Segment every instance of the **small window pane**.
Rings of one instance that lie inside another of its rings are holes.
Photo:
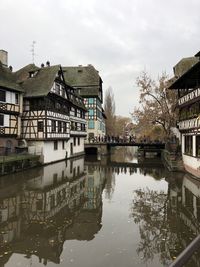
[[[88,128],[90,129],[94,129],[94,121],[90,120],[89,122],[88,120]]]
[[[54,141],[54,150],[57,150],[58,148],[58,142],[56,141]]]
[[[43,128],[44,124],[43,126],[43,121],[38,121],[38,132],[43,132]]]
[[[93,98],[89,98],[88,102],[89,104],[93,104],[94,103],[94,99]]]
[[[0,114],[0,126],[4,126],[4,115]]]
[[[54,120],[52,120],[52,132],[56,132],[56,121]]]
[[[19,104],[19,94],[17,92],[15,95],[15,104]]]
[[[60,133],[62,130],[62,125],[61,121],[58,121],[58,132]]]
[[[2,90],[0,90],[0,101],[5,102],[6,102],[6,92]]]
[[[89,116],[93,116],[94,114],[94,110],[93,109],[89,109],[88,112],[89,112]]]

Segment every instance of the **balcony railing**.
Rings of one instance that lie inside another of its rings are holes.
[[[13,104],[9,103],[4,103],[0,102],[0,111],[3,112],[1,111],[6,111],[15,113],[19,113],[20,111],[20,106],[18,105]]]
[[[179,126],[179,130],[191,129],[196,128],[200,128],[200,117],[197,117],[197,118],[185,120],[184,121],[180,121],[178,124]]]
[[[194,90],[184,96],[180,98],[179,97],[178,104],[179,106],[184,104],[200,96],[200,88],[198,88]]]

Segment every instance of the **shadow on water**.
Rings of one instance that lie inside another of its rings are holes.
[[[86,241],[93,241],[102,228],[103,202],[103,193],[106,200],[112,200],[116,189],[116,178],[123,174],[126,177],[140,175],[139,177],[152,177],[155,182],[165,180],[168,184],[168,191],[150,189],[146,186],[135,189],[130,200],[130,217],[133,223],[138,226],[140,239],[135,249],[139,257],[144,264],[149,264],[156,256],[161,264],[167,266],[199,232],[200,208],[200,182],[186,174],[180,173],[169,173],[158,160],[142,162],[138,161],[135,156],[136,151],[125,151],[119,149],[109,157],[88,157],[65,161],[19,173],[2,177],[0,181],[0,266],[6,266],[14,255],[23,255],[27,259],[31,259],[33,255],[37,256],[39,263],[46,265],[50,262],[61,265],[61,255],[63,251],[64,243],[71,240]],[[188,266],[200,266],[199,256],[195,254]],[[111,261],[110,266],[113,266]]]

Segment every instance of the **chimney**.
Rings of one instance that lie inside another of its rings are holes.
[[[4,50],[0,50],[0,60],[2,64],[4,67],[8,67],[8,52]]]
[[[9,66],[10,71],[12,72],[13,71],[13,67],[11,66]]]

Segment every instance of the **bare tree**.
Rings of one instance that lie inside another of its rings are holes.
[[[148,72],[143,71],[141,75],[136,80],[137,85],[140,89],[140,107],[134,109],[132,115],[136,122],[141,125],[145,125],[145,127],[153,127],[153,125],[161,125],[164,131],[166,136],[170,136],[170,128],[175,125],[176,119],[176,114],[174,109],[176,101],[176,96],[173,91],[167,90],[168,82],[168,76],[164,73],[159,77],[157,81],[153,80],[147,73]]]
[[[128,117],[118,116],[116,116],[115,127],[115,134],[118,136],[124,136],[125,134],[125,130],[126,132],[127,125],[131,125],[132,121],[132,119]]]
[[[104,106],[105,113],[107,118],[106,121],[106,133],[109,135],[115,135],[115,122],[116,118],[115,113],[115,104],[114,95],[113,91],[111,87],[109,87],[106,91],[105,93]]]

